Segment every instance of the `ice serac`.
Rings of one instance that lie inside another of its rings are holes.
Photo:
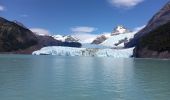
[[[166,24],[166,23],[170,22],[170,1],[168,1],[168,3],[157,13],[156,13],[148,23],[145,28],[144,28],[136,34],[134,38],[128,43],[126,45],[127,48],[136,46],[138,43],[141,37],[149,33],[162,25]]]
[[[100,57],[107,57],[122,58],[128,58],[132,56],[133,50],[135,48],[123,49],[94,49],[80,48],[64,47],[56,46],[52,46],[54,47],[45,47],[40,50],[36,51],[31,54],[36,55],[50,55],[65,56],[85,56]]]

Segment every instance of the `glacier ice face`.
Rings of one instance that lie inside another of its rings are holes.
[[[56,46],[53,46],[49,47],[45,47],[37,51],[35,51],[31,54],[36,55],[51,55],[66,56],[79,56],[82,52],[81,51],[85,49],[83,48],[79,48],[65,47]]]
[[[100,45],[87,43],[82,43],[82,48],[85,48],[89,49],[87,48],[92,49],[106,49],[111,47],[109,47]]]
[[[98,57],[108,57],[121,58],[130,58],[133,54],[133,49],[135,48],[130,48],[128,49],[107,49],[99,50],[97,53]]]
[[[135,48],[123,49],[93,49],[81,48],[65,47],[55,46],[51,46],[53,47],[45,47],[40,50],[36,51],[35,51],[31,54],[36,55],[50,55],[65,56],[86,56],[101,57],[107,57],[122,58],[128,58],[132,56],[133,52],[133,49]]]

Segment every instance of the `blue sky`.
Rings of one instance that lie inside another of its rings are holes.
[[[71,34],[77,32],[83,32],[91,34],[100,34],[104,32],[111,32],[115,26],[119,25],[123,25],[129,29],[133,29],[140,26],[145,25],[152,16],[169,0],[0,0],[0,16],[1,16],[10,20],[16,20],[22,23],[29,28],[36,29],[34,30],[39,29],[39,31],[42,31],[49,32],[52,34]]]

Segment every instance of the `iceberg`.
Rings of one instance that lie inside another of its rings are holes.
[[[49,55],[64,56],[87,56],[91,57],[89,56],[94,57],[107,57],[122,58],[130,58],[132,56],[133,52],[133,49],[135,48],[121,49],[101,49],[91,48],[93,49],[87,48],[79,48],[69,47],[55,46],[51,46],[49,47],[45,47],[37,51],[35,51],[31,54],[36,55]]]

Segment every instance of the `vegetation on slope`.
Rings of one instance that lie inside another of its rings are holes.
[[[25,49],[30,47],[31,46],[32,46],[38,43],[36,36],[29,30],[13,22],[7,21],[6,19],[0,18],[0,52],[7,52],[19,50]]]
[[[138,49],[147,47],[150,51],[151,50],[161,52],[166,51],[170,51],[170,22],[168,22],[168,23],[161,26],[155,30],[149,33],[141,38],[138,45],[137,46]]]

